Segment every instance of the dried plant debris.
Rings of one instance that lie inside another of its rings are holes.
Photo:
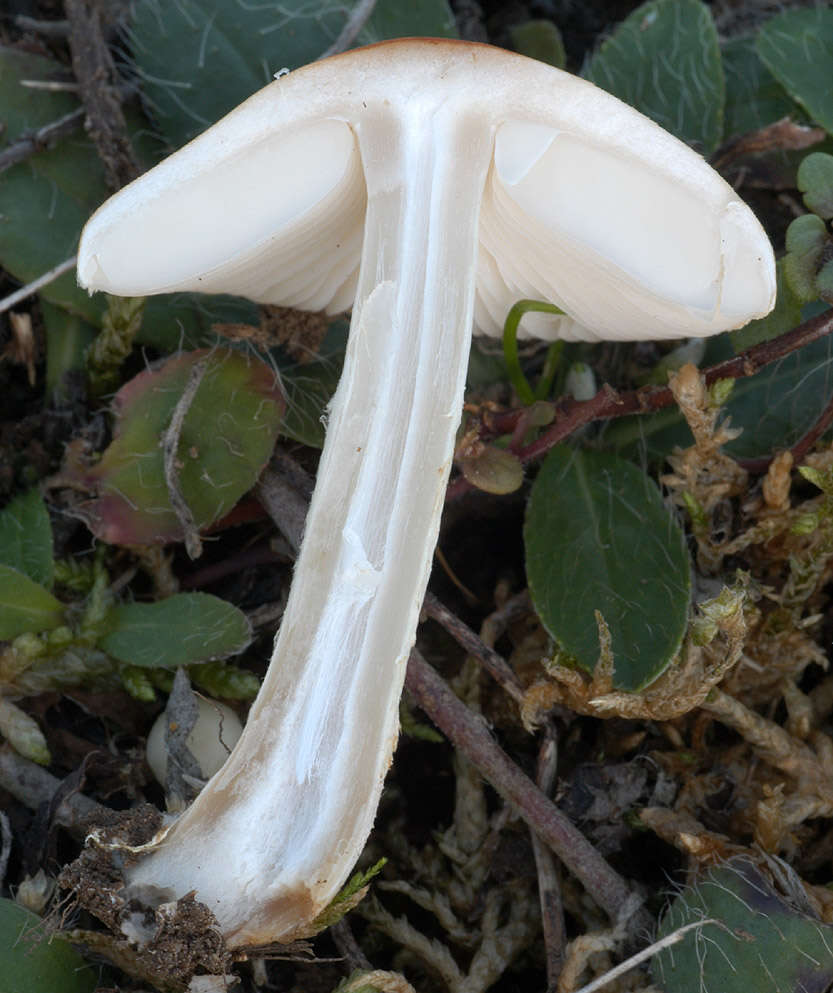
[[[829,722],[833,707],[833,677],[823,676],[828,664],[824,634],[833,551],[833,446],[816,450],[795,466],[791,452],[777,453],[757,486],[724,448],[737,435],[721,410],[730,390],[719,381],[708,388],[698,370],[686,365],[671,378],[672,390],[693,434],[693,444],[668,458],[673,471],[662,480],[673,503],[686,515],[696,547],[695,601],[681,649],[666,673],[636,694],[615,690],[616,658],[604,617],[597,611],[598,662],[590,678],[568,654],[534,631],[527,633],[511,658],[526,687],[521,712],[526,727],[533,728],[550,712],[647,721],[654,727],[633,740],[649,753],[673,788],[666,795],[650,797],[637,815],[642,824],[680,852],[693,874],[707,872],[692,898],[680,896],[664,921],[662,934],[693,919],[688,911],[708,887],[721,886],[747,918],[693,929],[684,942],[661,953],[655,979],[669,993],[732,989],[729,977],[760,975],[756,989],[826,989],[833,967],[833,940],[819,922],[833,920],[829,890],[801,879],[828,864],[833,850],[828,825],[833,812],[833,739]],[[807,981],[795,955],[773,964],[767,958],[775,942],[757,931],[757,900],[803,931],[795,941],[798,959],[805,954],[805,930],[822,980]],[[818,922],[786,905],[748,860],[754,855],[770,875],[775,855],[790,859],[792,875]],[[560,988],[576,989],[582,975],[600,974],[606,937],[597,929],[598,941],[569,946]],[[560,795],[562,804],[572,802],[582,766],[574,766]],[[747,968],[735,945],[746,954],[755,943],[766,952]],[[726,916],[727,911],[701,908],[700,918]],[[716,962],[732,962],[724,977]]]
[[[551,680],[534,684],[526,692],[522,708],[524,723],[531,728],[553,705],[560,704],[578,713],[602,717],[616,716],[654,720],[669,720],[684,715],[702,703],[712,689],[740,659],[746,631],[746,623],[743,609],[747,595],[743,578],[732,589],[726,588],[716,597],[699,605],[699,615],[690,625],[689,632],[676,662],[644,690],[637,693],[616,692],[612,689],[615,664],[603,618],[598,617],[600,656],[592,678],[588,679],[559,654],[542,663]]]
[[[85,909],[108,928],[108,933],[78,929],[67,932],[73,941],[81,942],[120,966],[129,974],[152,984],[165,993],[179,993],[186,990],[195,974],[213,976],[227,974],[232,962],[218,926],[209,909],[189,894],[174,902],[144,907],[137,898],[126,898],[120,866],[135,858],[134,851],[150,841],[161,825],[161,817],[154,807],[144,805],[125,814],[113,816],[113,824],[96,827],[94,843],[87,845],[77,860],[63,869],[58,880],[58,886],[71,893],[63,905],[63,918],[76,908]]]
[[[538,936],[540,918],[531,853],[524,840],[520,857],[525,871],[507,870],[513,858],[507,826],[511,816],[506,806],[489,815],[485,785],[479,771],[458,754],[454,759],[455,783],[454,821],[444,832],[435,834],[433,843],[418,849],[407,842],[397,823],[384,833],[384,846],[391,854],[391,865],[400,878],[378,882],[372,895],[357,907],[359,914],[400,948],[398,959],[409,978],[425,976],[425,988],[445,990],[449,993],[486,993]],[[456,681],[456,690],[472,709],[480,710],[480,668],[468,659]],[[388,899],[403,897],[417,913],[395,916],[386,906]],[[430,935],[411,918],[423,921],[425,912],[434,920]]]

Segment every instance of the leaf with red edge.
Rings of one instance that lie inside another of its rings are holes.
[[[272,452],[279,431],[284,404],[273,370],[260,360],[229,349],[183,352],[136,376],[117,393],[114,403],[116,422],[114,439],[95,466],[81,467],[75,455],[65,465],[63,479],[70,484],[85,486],[96,496],[76,509],[96,536],[112,544],[157,544],[183,540],[183,528],[172,505],[165,473],[162,442],[191,377],[205,364],[198,386],[184,416],[176,452],[176,484],[196,526],[201,530],[226,514],[255,483]]]

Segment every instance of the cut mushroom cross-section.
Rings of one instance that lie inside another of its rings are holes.
[[[231,947],[262,944],[299,934],[336,894],[366,841],[397,736],[399,695],[428,577],[461,409],[472,326],[496,335],[510,306],[520,297],[547,299],[562,308],[566,316],[534,315],[528,326],[538,336],[596,340],[704,335],[741,325],[772,308],[775,273],[770,245],[752,213],[698,155],[626,105],[588,83],[537,62],[487,46],[442,40],[402,40],[353,51],[291,73],[266,87],[201,136],[108,201],[89,222],[82,237],[78,268],[81,284],[125,296],[186,289],[241,294],[253,300],[335,312],[353,306],[344,372],[329,413],[326,441],[287,609],[267,676],[233,755],[188,810],[168,827],[156,847],[128,871],[128,883],[163,899],[192,892],[214,912]]]

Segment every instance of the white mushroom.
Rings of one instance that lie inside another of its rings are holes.
[[[570,316],[536,318],[534,332],[552,337],[629,339],[706,335],[742,324],[771,310],[775,289],[772,249],[752,213],[698,155],[633,110],[594,86],[543,64],[487,46],[440,40],[402,40],[361,49],[308,66],[270,84],[197,139],[108,201],[87,224],[80,247],[79,280],[88,287],[131,296],[185,289],[242,294],[254,300],[335,312],[354,305],[344,371],[329,414],[326,442],[290,597],[268,674],[232,757],[149,855],[129,871],[128,882],[169,898],[192,891],[213,910],[231,947],[290,939],[336,895],[366,841],[397,737],[399,696],[429,573],[461,410],[472,324],[494,335],[519,296],[551,300]]]

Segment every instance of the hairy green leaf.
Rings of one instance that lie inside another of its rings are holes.
[[[181,496],[197,528],[202,528],[224,516],[254,484],[272,452],[281,422],[282,401],[272,369],[260,360],[232,350],[219,349],[178,354],[158,368],[141,373],[124,386],[115,397],[117,425],[115,438],[95,466],[67,465],[66,475],[96,492],[97,498],[77,508],[94,534],[111,544],[148,544],[182,540],[183,524],[174,511],[166,478],[164,451],[159,442],[170,428],[178,403],[186,406],[173,463]],[[201,375],[189,404],[185,388]]]
[[[209,126],[258,89],[270,82],[277,70],[296,68],[318,59],[336,39],[355,3],[350,0],[286,0],[281,4],[232,2],[213,0],[180,0],[175,4],[163,4],[158,0],[139,0],[133,6],[133,18],[129,39],[144,97],[163,136],[175,148]],[[455,23],[445,0],[380,0],[354,44],[365,44],[388,38],[419,35],[451,36]]]
[[[677,929],[694,924],[678,942],[660,952],[653,961],[653,977],[666,993],[703,993],[708,990],[723,993],[748,993],[752,991],[800,991],[804,993],[824,993],[833,981],[833,929],[777,893],[771,884],[749,860],[737,859],[709,871],[701,881],[680,891],[662,918],[658,938],[665,937]]]
[[[100,640],[101,647],[112,656],[132,666],[174,669],[182,665],[222,658],[239,653],[247,646],[251,638],[251,628],[244,613],[226,601],[205,593],[181,593],[150,604],[132,603],[114,608],[109,617],[110,631]]]
[[[602,44],[592,59],[586,73],[587,78],[641,111],[669,131],[707,155],[717,148],[723,135],[724,80],[717,34],[709,8],[698,0],[649,0],[634,11]]]
[[[788,93],[805,108],[810,117],[833,135],[833,9],[823,4],[807,9],[793,9],[777,15],[766,22],[759,33],[757,40],[757,50],[761,58]]]
[[[30,911],[11,900],[2,898],[0,902],[0,989],[6,993],[92,993],[98,985],[98,971],[89,966],[75,949],[65,940],[49,934],[42,920]]]
[[[826,227],[822,219],[814,214],[807,214],[793,220],[787,230],[786,238],[785,275],[794,294],[804,303],[817,299],[819,295],[816,280],[822,259],[822,254],[829,242],[829,238]]]
[[[829,220],[833,217],[833,155],[822,152],[814,152],[804,158],[799,168],[797,176],[798,188],[802,191],[807,208],[822,218]]]
[[[192,349],[215,344],[218,336],[212,331],[215,324],[242,324],[258,326],[259,320],[257,305],[246,299],[224,295],[211,295],[195,293],[177,293],[152,296],[147,299],[142,324],[136,337],[136,343],[149,346],[160,352],[169,354],[184,349]]]
[[[29,282],[73,255],[82,225],[107,193],[101,164],[94,149],[84,134],[80,119],[78,133],[60,142],[56,147],[39,152],[4,172],[0,184],[0,264],[19,281]],[[24,86],[21,80],[68,81],[67,69],[56,62],[11,48],[0,48],[0,118],[5,126],[0,136],[0,149],[20,138],[24,133],[43,126],[79,108],[77,97],[67,92]],[[102,305],[76,285],[75,274],[72,270],[42,290],[42,296],[93,322],[98,320]]]
[[[599,630],[595,613],[599,611],[610,632],[617,688],[637,690],[654,680],[669,665],[680,646],[686,626],[690,596],[690,565],[681,528],[665,507],[655,483],[636,466],[612,454],[580,451],[561,445],[549,453],[531,490],[524,532],[528,581],[534,605],[548,633],[591,674],[600,656]]]
[[[331,325],[315,360],[281,369],[281,379],[286,395],[286,409],[281,429],[281,433],[292,439],[313,447],[322,448],[325,435],[324,412],[336,389],[341,374],[346,346],[348,327],[346,321],[337,321]]]
[[[794,112],[796,106],[787,93],[761,60],[757,52],[753,37],[728,39],[722,46],[722,58],[726,84],[725,125],[725,137],[729,138],[762,128]]]

